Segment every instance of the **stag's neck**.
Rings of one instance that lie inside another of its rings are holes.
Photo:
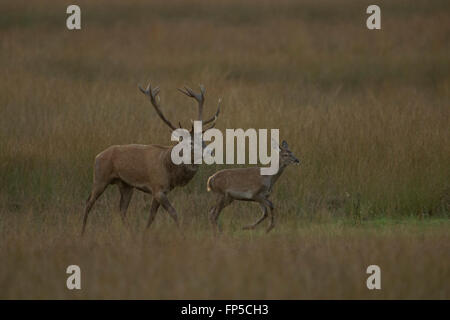
[[[171,179],[170,183],[172,188],[179,186],[184,186],[194,177],[197,172],[199,168],[199,164],[183,164],[177,165],[173,163],[171,157],[171,153],[172,149],[169,149],[165,156],[165,161],[167,169],[170,173]]]

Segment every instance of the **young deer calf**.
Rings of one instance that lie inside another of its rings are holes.
[[[243,228],[246,229],[253,229],[264,220],[267,218],[269,211],[271,219],[267,232],[269,232],[274,226],[273,203],[267,198],[270,196],[273,186],[284,170],[291,163],[299,164],[300,162],[289,149],[286,141],[283,141],[279,151],[279,171],[274,175],[260,175],[260,167],[227,169],[219,171],[210,177],[207,182],[207,190],[212,191],[218,195],[217,202],[215,206],[210,211],[210,219],[215,231],[221,228],[217,225],[220,212],[234,200],[253,201],[259,203],[263,212],[262,216],[253,224]]]

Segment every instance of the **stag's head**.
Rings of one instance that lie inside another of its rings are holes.
[[[205,99],[205,92],[206,90],[203,85],[200,85],[200,92],[198,93],[194,92],[191,88],[185,86],[184,89],[177,89],[183,94],[196,100],[198,105],[198,112],[196,121],[202,121],[202,130],[203,132],[214,127],[218,118],[220,111],[220,104],[221,100],[219,100],[216,113],[211,117],[203,121],[203,107]],[[148,96],[155,110],[161,119],[172,131],[183,127],[179,121],[179,127],[174,126],[164,115],[161,110],[159,102],[160,100],[158,95],[160,91],[159,87],[152,88],[150,83],[145,90],[139,86],[141,92]],[[192,125],[190,129],[188,129],[191,136],[191,145],[193,151],[194,141],[194,128],[193,121],[191,118]],[[204,149],[206,146],[205,142],[202,139],[202,148]],[[205,129],[205,125],[207,126]]]

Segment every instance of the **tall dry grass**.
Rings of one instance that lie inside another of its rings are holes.
[[[169,220],[160,218],[146,235],[141,228],[130,232],[124,228],[118,215],[97,217],[94,226],[83,239],[79,237],[79,226],[74,215],[62,219],[47,217],[44,223],[38,223],[32,214],[25,214],[26,218],[11,217],[8,229],[2,229],[2,266],[0,270],[0,298],[39,299],[56,298],[77,299],[81,298],[138,299],[370,299],[449,299],[450,288],[446,280],[450,275],[448,252],[449,246],[448,221],[422,222],[403,222],[396,224],[371,223],[356,226],[348,223],[302,221],[294,226],[291,219],[282,218],[274,233],[267,235],[261,230],[249,233],[238,229],[246,222],[235,215],[235,219],[225,219],[227,232],[218,240],[205,231],[205,224],[200,222],[187,226],[185,239],[176,234]],[[66,288],[66,267],[75,263],[81,267],[81,291],[71,291]],[[366,268],[373,263],[381,267],[381,290],[368,290],[366,286]],[[134,215],[131,219],[133,225],[138,221]]]
[[[128,1],[81,1],[83,30],[75,32],[65,29],[65,3],[54,1],[5,1],[1,3],[0,32],[0,239],[0,283],[2,297],[204,297],[291,298],[354,297],[449,297],[448,288],[441,285],[449,261],[444,252],[448,229],[450,165],[449,100],[450,90],[448,1],[382,1],[382,31],[368,31],[365,26],[367,3],[356,1],[323,1],[250,1],[246,2]],[[205,190],[206,178],[222,166],[204,166],[188,186],[173,192],[170,197],[183,218],[183,224],[189,231],[185,242],[170,239],[174,232],[161,210],[148,241],[139,240],[149,207],[149,197],[135,193],[129,212],[136,237],[115,224],[119,192],[111,187],[95,205],[85,241],[75,237],[84,203],[91,187],[93,157],[109,145],[131,143],[169,143],[169,133],[136,87],[148,81],[161,85],[162,104],[169,118],[188,124],[196,106],[174,90],[177,86],[203,84],[207,87],[207,110],[212,112],[217,98],[222,96],[224,107],[217,128],[277,128],[304,164],[299,168],[289,168],[277,184],[273,196],[279,224],[270,237],[237,232],[243,220],[254,219],[259,209],[249,204],[234,204],[223,212],[224,223],[231,232],[219,244],[210,239],[205,215],[213,200]],[[359,271],[368,260],[370,252],[392,270],[402,285],[374,296],[362,287]],[[79,262],[94,272],[85,274],[92,286],[77,294],[67,292],[59,279],[65,276],[62,264]],[[409,221],[414,225],[407,229],[390,221]],[[294,278],[308,289],[299,291]],[[174,285],[164,286],[171,278]]]

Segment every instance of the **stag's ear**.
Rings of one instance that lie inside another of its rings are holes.
[[[288,145],[286,141],[284,140],[283,139],[281,146],[283,149],[288,149]]]

